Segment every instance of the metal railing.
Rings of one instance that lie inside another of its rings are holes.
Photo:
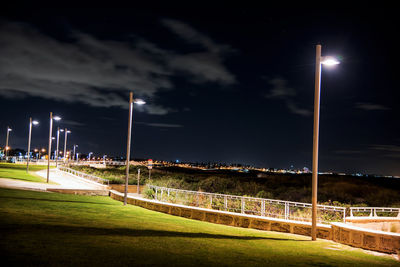
[[[350,217],[384,217],[382,216],[389,217],[399,217],[400,219],[400,208],[396,208],[378,207],[350,207]]]
[[[105,184],[109,185],[109,180],[92,175],[77,171],[73,169],[61,166],[58,166],[57,169],[61,171],[69,173],[82,178],[97,182],[98,183]]]
[[[184,190],[149,185],[147,186],[155,191],[154,198],[159,201],[198,207],[209,209],[220,210],[238,213],[285,219],[289,220],[306,221],[311,221],[311,212],[312,204],[279,200],[258,198],[229,195],[203,192]],[[346,208],[342,207],[322,205],[317,205],[317,221],[323,223],[345,221]]]
[[[74,161],[70,160],[69,162],[68,160],[68,164],[75,165],[83,165],[100,164],[107,165],[118,166],[122,166],[126,165],[126,162],[124,161],[106,161],[102,160],[96,161],[84,161],[82,160],[78,161]]]

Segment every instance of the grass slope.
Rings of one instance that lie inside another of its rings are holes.
[[[230,227],[186,219],[152,211],[129,205],[125,206],[107,197],[98,197],[67,195],[6,189],[0,189],[0,228],[1,232],[0,247],[2,262],[7,261],[11,265],[79,265],[102,266],[129,265],[220,266],[305,266],[313,265],[322,266],[392,266],[400,263],[389,257],[380,257],[368,254],[363,251],[324,240],[312,242],[306,237],[280,233]]]
[[[16,179],[25,181],[34,182],[43,182],[47,181],[43,178],[33,173],[35,171],[41,170],[47,168],[47,166],[39,165],[30,165],[29,168],[30,172],[28,174],[26,171],[26,165],[24,164],[4,163],[0,163],[0,178]]]

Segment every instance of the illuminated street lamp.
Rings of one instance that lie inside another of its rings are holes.
[[[39,123],[38,121],[32,120],[32,117],[30,117],[29,128],[28,142],[27,161],[27,173],[29,172],[29,168],[30,154],[31,138],[32,129],[32,125],[38,125]]]
[[[61,120],[61,117],[57,116],[53,116],[52,112],[50,112],[50,119],[49,136],[49,143],[48,148],[49,154],[48,158],[47,175],[47,183],[49,183],[49,178],[50,160],[50,154],[52,142],[52,132],[53,120],[57,121]]]
[[[75,144],[74,143],[73,150],[72,160],[75,160],[76,153],[76,149],[78,146],[79,145]]]
[[[325,56],[321,56],[321,45],[318,44],[316,47],[316,58],[315,81],[315,87],[314,110],[314,121],[313,144],[313,148],[312,187],[312,223],[311,234],[312,240],[316,240],[317,232],[317,198],[318,176],[318,158],[319,136],[319,128],[320,106],[321,68],[321,65],[325,65],[330,66],[336,65],[340,63],[336,58],[332,57]]]
[[[56,150],[56,169],[58,166],[58,160],[60,152],[59,151],[59,138],[60,132],[64,132],[64,130],[59,128],[58,126],[57,128],[57,143],[56,147],[57,145]]]
[[[8,126],[7,125],[7,130],[6,143],[5,150],[6,160],[8,160],[8,150],[10,149],[8,145],[9,139],[9,133],[13,130]]]
[[[139,105],[142,105],[146,103],[146,102],[140,99],[136,99],[134,100],[133,96],[133,92],[130,92],[129,110],[128,127],[127,144],[126,163],[126,177],[125,181],[124,200],[124,205],[128,204],[127,203],[128,184],[129,174],[129,162],[130,158],[131,140],[131,136],[133,113],[133,104],[135,103]]]
[[[63,159],[64,163],[66,161],[66,157],[67,153],[66,154],[67,139],[67,135],[72,132],[66,128],[65,127],[65,131],[64,133],[65,137],[64,148],[64,152],[63,156],[64,155]]]

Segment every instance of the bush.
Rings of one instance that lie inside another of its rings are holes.
[[[155,191],[154,190],[150,188],[146,188],[143,193],[144,197],[150,199],[154,199],[155,193]]]
[[[263,190],[261,191],[259,191],[256,196],[258,198],[274,199],[272,198],[274,197],[273,194],[271,192],[267,192]]]

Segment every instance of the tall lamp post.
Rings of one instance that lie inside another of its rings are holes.
[[[57,140],[56,155],[56,159],[55,157],[56,163],[56,169],[58,166],[59,150],[59,138],[60,132],[64,132],[64,130],[59,128],[58,126],[57,129]]]
[[[64,147],[64,155],[63,153],[64,163],[66,160],[66,155],[67,139],[67,135],[72,132],[66,128],[65,129],[64,134],[65,138]]]
[[[76,147],[78,147],[78,145],[74,144],[73,149],[73,153],[72,158],[73,162],[75,160],[76,152]]]
[[[130,92],[129,109],[128,128],[127,143],[126,164],[126,176],[125,180],[124,201],[124,205],[128,204],[127,203],[128,184],[129,174],[129,162],[130,158],[131,140],[131,135],[133,115],[133,104],[135,103],[139,105],[142,105],[146,103],[146,102],[140,99],[136,99],[134,100],[133,96],[133,92]]]
[[[319,138],[319,128],[320,106],[321,68],[321,64],[330,66],[339,64],[339,61],[333,57],[324,56],[323,58],[321,55],[321,46],[319,43],[316,47],[316,58],[315,81],[315,85],[314,108],[314,120],[313,143],[313,158],[312,165],[313,163],[312,172],[312,223],[311,236],[313,241],[315,241],[317,236],[317,199],[318,177],[318,160]]]
[[[38,121],[32,120],[32,117],[30,117],[29,128],[28,142],[27,159],[27,173],[29,172],[29,168],[30,154],[31,138],[32,129],[32,125],[38,125],[39,123]]]
[[[8,160],[8,152],[9,148],[8,144],[9,140],[9,134],[12,130],[8,125],[7,128],[6,143],[5,150],[6,160]]]
[[[62,119],[58,116],[53,116],[52,112],[50,112],[50,119],[49,136],[48,154],[48,158],[47,175],[47,183],[49,183],[49,179],[50,161],[51,145],[52,143],[52,132],[53,120],[58,121]]]

